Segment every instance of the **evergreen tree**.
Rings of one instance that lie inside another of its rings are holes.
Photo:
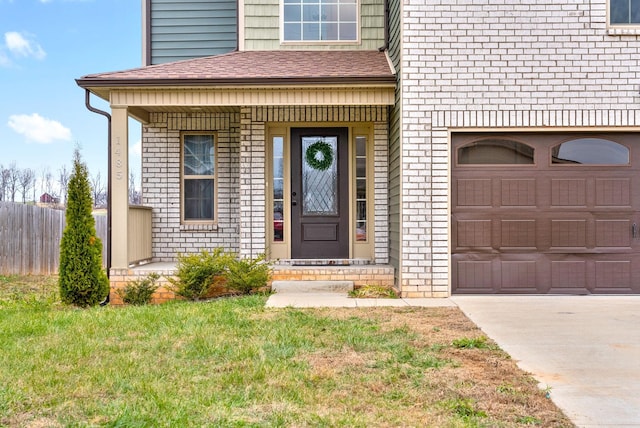
[[[102,267],[102,244],[95,230],[95,221],[92,215],[92,208],[91,191],[87,166],[81,161],[79,149],[75,149],[74,154],[73,171],[68,183],[66,215],[66,226],[62,237],[60,251],[59,285],[62,302],[83,307],[96,305],[106,297],[109,291],[109,284],[107,276]]]

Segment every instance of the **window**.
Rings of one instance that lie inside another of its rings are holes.
[[[367,155],[367,138],[364,136],[357,136],[355,148],[356,154],[356,166],[355,170],[356,186],[356,190],[355,194],[356,200],[356,241],[367,241]]]
[[[273,242],[284,242],[284,139],[280,135],[272,138],[273,186]]]
[[[598,138],[581,138],[568,141],[552,148],[552,164],[614,165],[627,165],[629,162],[629,150],[627,147],[609,140]]]
[[[283,0],[283,40],[289,42],[347,41],[358,41],[358,7],[357,0]]]
[[[610,25],[616,25],[635,24],[640,25],[640,0],[610,0],[609,6],[610,6],[609,15]]]
[[[216,169],[215,138],[214,134],[183,134],[183,153],[182,190],[183,200],[182,213],[184,222],[213,222],[215,218],[215,199]]]
[[[486,139],[474,142],[458,149],[458,164],[534,164],[534,149],[527,145],[516,141],[501,139]]]

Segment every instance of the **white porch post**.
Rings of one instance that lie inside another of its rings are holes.
[[[128,159],[128,116],[126,107],[112,107],[112,131],[110,172],[111,176],[111,212],[112,218],[111,257],[112,269],[127,269],[129,264],[128,255]]]

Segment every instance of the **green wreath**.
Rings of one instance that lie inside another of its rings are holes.
[[[308,164],[313,168],[320,171],[325,171],[332,165],[333,161],[333,155],[331,146],[327,143],[321,140],[318,140],[307,148],[305,152],[305,159]],[[321,154],[321,159],[318,159],[317,154]]]

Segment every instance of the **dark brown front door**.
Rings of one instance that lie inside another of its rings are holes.
[[[316,259],[321,258],[347,258],[349,253],[348,236],[348,128],[293,128],[291,132],[291,170],[292,258]]]

